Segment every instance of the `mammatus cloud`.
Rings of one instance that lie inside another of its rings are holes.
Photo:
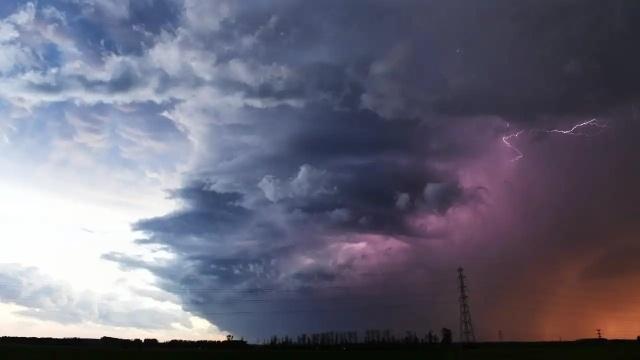
[[[571,283],[559,300],[570,299],[598,273],[637,233],[632,205],[637,198],[634,136],[637,131],[634,101],[637,94],[636,5],[620,1],[513,2],[329,1],[318,3],[279,1],[255,3],[194,1],[141,2],[75,1],[69,7],[28,4],[1,21],[0,32],[2,89],[0,95],[14,122],[45,109],[65,121],[56,144],[91,150],[91,159],[116,159],[113,165],[145,180],[181,173],[183,184],[168,193],[180,207],[165,215],[136,221],[132,227],[143,235],[139,245],[162,247],[175,255],[170,261],[148,262],[129,254],[112,252],[103,256],[127,269],[147,269],[157,277],[160,287],[182,298],[185,309],[204,316],[223,328],[247,336],[331,328],[391,327],[424,329],[455,325],[455,290],[450,287],[457,265],[468,266],[478,282],[472,286],[480,332],[488,338],[496,323],[515,338],[556,336],[547,330],[556,320],[591,328],[597,317],[587,313],[581,322],[571,321],[552,295],[562,284]],[[549,129],[566,129],[592,118],[605,119],[609,130],[595,137],[568,137]],[[525,330],[509,325],[509,318],[492,303],[516,313]],[[510,162],[514,154],[508,144],[527,154],[525,161]],[[519,295],[524,290],[547,295],[542,301]],[[17,139],[15,125],[6,131],[9,142]],[[581,337],[576,325],[561,330]],[[524,130],[520,135],[503,142],[503,137]]]

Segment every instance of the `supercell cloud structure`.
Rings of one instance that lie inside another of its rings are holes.
[[[0,25],[0,64],[2,109],[12,121],[0,129],[8,143],[29,146],[17,135],[31,131],[25,124],[45,115],[59,118],[46,133],[43,152],[64,149],[88,154],[101,165],[88,173],[117,171],[127,184],[165,184],[176,209],[154,217],[131,219],[138,246],[172,254],[164,259],[146,259],[120,251],[108,251],[102,257],[126,270],[148,270],[160,288],[177,296],[185,310],[207,319],[224,330],[253,339],[279,333],[383,327],[424,331],[457,324],[455,270],[460,264],[469,270],[474,315],[481,337],[489,339],[501,328],[513,339],[582,336],[605,317],[617,323],[610,330],[626,337],[639,330],[619,319],[610,302],[631,310],[632,300],[606,300],[597,293],[619,294],[621,280],[640,277],[637,256],[639,182],[637,96],[640,90],[639,5],[625,1],[321,1],[82,1],[26,3],[8,10]],[[595,117],[599,129],[574,135],[549,130],[566,129]],[[505,145],[502,138],[523,130],[520,136],[508,138],[515,148]],[[524,156],[514,162],[514,148]]]

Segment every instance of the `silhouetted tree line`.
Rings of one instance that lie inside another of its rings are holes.
[[[233,337],[227,337],[227,340],[222,341],[200,340],[196,341],[184,340],[172,340],[165,342],[160,342],[156,339],[124,339],[109,337],[103,337],[99,339],[73,338],[48,338],[26,337],[0,337],[0,345],[15,345],[38,346],[63,346],[86,347],[134,348],[186,348],[209,349],[227,349],[244,348],[249,346],[244,339],[234,341]]]
[[[392,331],[371,329],[364,332],[361,338],[357,331],[334,331],[299,335],[294,338],[287,336],[280,337],[274,336],[262,345],[276,348],[299,347],[319,348],[324,347],[347,347],[354,348],[412,346],[426,346],[438,344],[452,344],[452,331],[443,327],[439,336],[431,331],[421,336],[411,330],[399,335],[394,335]],[[216,349],[241,349],[251,347],[244,339],[236,340],[231,334],[223,341],[201,340],[197,341],[185,340],[172,340],[160,343],[157,339],[124,339],[109,337],[103,337],[99,339],[75,338],[47,338],[25,337],[0,337],[0,345],[41,346],[101,347],[130,349],[143,348]]]
[[[421,336],[411,330],[396,336],[389,330],[381,330],[373,329],[364,331],[362,338],[357,331],[336,331],[308,334],[302,334],[294,338],[287,336],[280,337],[274,336],[261,345],[249,345],[244,339],[236,340],[230,335],[223,341],[201,340],[197,341],[185,340],[172,340],[160,343],[157,339],[122,339],[110,337],[103,337],[99,339],[73,338],[0,337],[0,346],[12,345],[23,346],[57,346],[138,349],[148,348],[167,349],[201,349],[205,350],[226,349],[246,349],[258,347],[271,348],[308,348],[312,349],[340,347],[354,349],[412,347],[423,347],[447,345],[453,342],[451,329],[442,328],[439,335],[431,331]],[[625,342],[630,341],[640,343],[640,335],[634,340],[578,339],[572,343],[590,343]],[[561,345],[566,342],[556,342]]]
[[[263,344],[272,347],[337,347],[352,346],[356,345],[361,346],[411,346],[443,344],[452,344],[452,331],[444,327],[440,332],[440,336],[432,331],[420,336],[415,332],[411,331],[407,331],[403,334],[397,336],[390,330],[369,329],[364,331],[363,337],[359,337],[358,331],[336,331],[308,334],[302,334],[295,337],[285,336],[273,336]]]

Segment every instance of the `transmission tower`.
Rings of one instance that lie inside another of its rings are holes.
[[[465,276],[463,272],[463,268],[461,266],[458,270],[458,276],[460,296],[459,298],[460,314],[460,341],[464,343],[470,343],[475,342],[475,337],[471,317],[470,308],[468,302],[467,288],[465,282]]]

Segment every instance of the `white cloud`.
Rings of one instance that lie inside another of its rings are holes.
[[[7,20],[8,21],[15,24],[24,26],[33,23],[35,19],[36,11],[36,5],[32,2],[27,2],[23,7],[13,14],[8,17]]]
[[[123,327],[146,328],[161,329],[171,327],[173,323],[178,323],[185,327],[190,327],[189,315],[176,306],[172,308],[148,305],[149,301],[142,302],[137,299],[128,299],[120,294],[100,294],[89,290],[80,292],[74,291],[70,285],[59,282],[52,278],[43,274],[37,268],[21,266],[17,264],[0,264],[0,281],[3,285],[0,289],[0,301],[26,307],[20,313],[27,316],[63,323],[73,323],[90,322]]]
[[[410,195],[407,193],[399,193],[397,196],[395,205],[397,209],[403,210],[407,209],[407,208],[410,204],[411,198],[410,200]]]
[[[308,164],[304,164],[300,168],[295,178],[291,182],[291,190],[294,195],[303,197],[312,196],[324,193],[329,193],[332,191],[327,188],[327,172],[316,168]]]
[[[82,115],[73,113],[66,112],[65,117],[69,124],[73,126],[75,133],[73,137],[73,140],[78,143],[94,149],[102,149],[108,146],[109,135],[107,134],[108,119],[103,117],[90,114],[86,114]]]
[[[9,22],[4,21],[6,22],[0,22],[0,42],[7,42],[16,39],[19,35],[19,34],[14,25]]]
[[[129,230],[129,220],[140,217],[132,209],[107,207],[106,204],[98,205],[95,198],[84,195],[74,199],[70,192],[64,197],[29,191],[23,188],[0,186],[0,195],[7,206],[0,206],[0,236],[3,240],[4,249],[0,257],[0,318],[14,335],[29,334],[38,336],[68,333],[77,336],[90,336],[85,327],[101,331],[100,336],[121,330],[121,334],[144,334],[148,336],[166,338],[220,337],[224,334],[212,325],[202,326],[204,320],[195,317],[181,308],[180,301],[169,294],[163,297],[163,292],[153,285],[153,276],[143,272],[122,272],[112,263],[99,259],[103,253],[116,249],[134,252],[135,246],[132,241],[136,236]],[[135,202],[159,209],[158,204],[152,205],[153,201],[130,198]],[[152,261],[162,254],[144,253],[139,256]],[[38,264],[36,268],[19,264]],[[29,324],[30,330],[23,327],[21,323]]]
[[[310,197],[333,193],[336,189],[331,187],[329,183],[329,174],[324,170],[318,169],[308,164],[304,164],[299,169],[296,175],[288,181],[284,182],[272,175],[267,175],[263,177],[257,185],[263,192],[266,198],[273,202],[277,202],[285,198],[304,197]]]
[[[28,68],[36,66],[38,63],[36,56],[29,49],[16,44],[0,43],[0,74],[4,75],[13,71],[17,68]]]
[[[0,319],[4,329],[11,329],[12,336],[41,337],[70,337],[99,338],[103,336],[122,338],[156,338],[162,341],[174,339],[189,339],[196,340],[209,339],[213,340],[224,338],[226,334],[204,319],[194,316],[189,317],[190,326],[186,327],[176,323],[170,327],[161,330],[157,329],[148,329],[107,325],[88,321],[77,323],[62,323],[30,317],[20,314],[28,308],[13,304],[0,303]]]
[[[287,196],[283,187],[281,181],[272,175],[265,175],[257,185],[263,192],[266,198],[272,202],[277,202]]]
[[[129,17],[130,0],[73,0],[83,6],[84,11],[92,15],[97,15],[96,12],[99,12],[99,15],[106,15],[106,16],[117,19],[125,18]]]
[[[216,1],[204,0],[186,0],[184,3],[184,21],[186,26],[198,32],[204,32],[217,31],[220,29],[222,21],[228,18],[232,15],[232,10],[233,4],[231,1],[221,0]]]

